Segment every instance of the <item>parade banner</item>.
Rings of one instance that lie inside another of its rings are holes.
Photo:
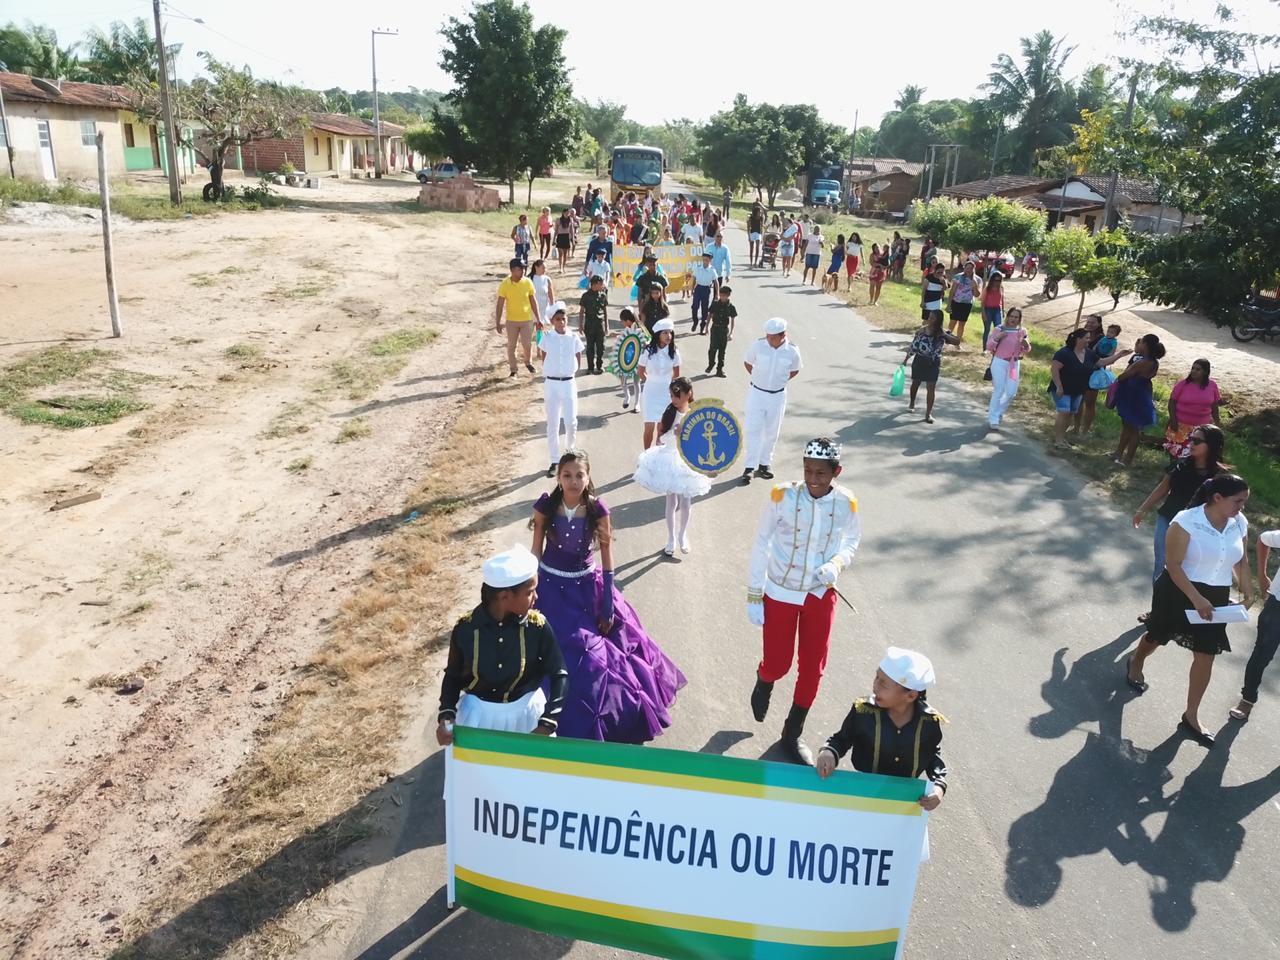
[[[646,747],[498,732],[458,726],[446,762],[448,901],[508,922],[552,934],[680,960],[893,960],[905,935],[928,821],[918,802],[926,784],[920,780],[839,771],[822,781],[813,768]]]
[[[678,291],[685,273],[692,270],[694,265],[701,262],[703,246],[699,244],[661,243],[652,246],[652,251],[671,285]],[[615,287],[632,287],[644,251],[643,245],[615,245],[613,265]]]
[[[678,450],[685,463],[693,470],[713,477],[731,467],[742,451],[742,430],[739,421],[719,400],[707,398],[694,403],[682,423],[678,437]]]

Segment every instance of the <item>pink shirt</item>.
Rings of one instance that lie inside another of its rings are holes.
[[[1212,423],[1212,407],[1220,402],[1220,394],[1216,383],[1210,378],[1204,386],[1185,380],[1179,381],[1174,387],[1171,393],[1176,418],[1180,425],[1195,426]]]
[[[1025,330],[1021,328],[1006,330],[1001,326],[991,333],[988,342],[988,348],[994,357],[1010,361],[1018,359],[1030,352],[1031,347]]]

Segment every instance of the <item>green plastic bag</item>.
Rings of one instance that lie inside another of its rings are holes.
[[[905,384],[905,364],[899,366],[894,372],[889,392],[889,396],[896,397],[903,395]]]

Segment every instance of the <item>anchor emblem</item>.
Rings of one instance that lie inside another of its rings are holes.
[[[717,454],[715,447],[715,440],[716,428],[714,422],[709,419],[704,421],[702,428],[702,434],[707,443],[707,451],[705,455],[698,455],[698,464],[707,468],[716,468],[725,461],[726,457],[723,453]]]

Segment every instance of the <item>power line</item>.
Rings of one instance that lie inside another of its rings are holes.
[[[164,6],[191,22],[227,41],[252,53],[283,66],[302,82],[301,78],[293,64],[283,60],[240,41],[181,10],[166,0],[161,0]]]

